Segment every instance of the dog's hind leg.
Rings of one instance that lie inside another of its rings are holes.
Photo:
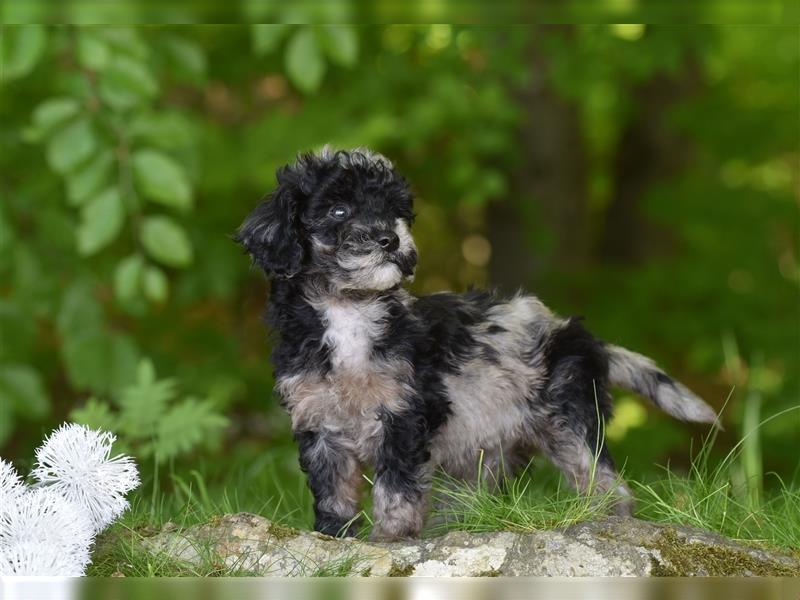
[[[595,453],[586,438],[578,432],[570,429],[563,429],[556,431],[550,430],[537,434],[541,451],[550,459],[553,464],[563,472],[569,484],[580,492],[597,496],[612,495],[612,511],[619,516],[628,516],[632,514],[634,505],[630,491],[616,470],[613,460],[605,447],[601,448],[599,453]]]
[[[610,418],[610,406],[603,377],[595,380],[587,370],[581,356],[570,356],[561,359],[551,370],[549,383],[541,396],[541,403],[536,406],[533,422],[534,439],[537,446],[564,474],[570,484],[580,492],[599,496],[612,495],[612,512],[621,515],[631,515],[633,510],[633,498],[627,486],[619,475],[604,440],[603,427],[606,420]]]

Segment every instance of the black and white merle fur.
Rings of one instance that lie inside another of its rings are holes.
[[[616,385],[639,393],[673,416],[687,421],[713,422],[717,416],[709,406],[643,356],[594,338],[576,318],[558,318],[535,296],[519,294],[504,300],[488,292],[442,293],[416,298],[400,286],[404,278],[412,278],[418,255],[410,231],[413,221],[412,194],[406,181],[385,157],[366,150],[307,153],[277,172],[278,188],[251,213],[235,236],[272,281],[267,320],[279,336],[273,352],[276,387],[289,414],[314,502],[316,530],[332,535],[353,533],[359,508],[363,467],[374,467],[374,538],[393,539],[418,535],[423,526],[431,477],[436,467],[459,479],[476,480],[480,455],[482,476],[495,482],[502,471],[526,464],[537,448],[562,470],[569,482],[581,491],[617,494],[616,511],[628,515],[632,508],[630,493],[618,475],[599,428],[612,415],[608,386]]]

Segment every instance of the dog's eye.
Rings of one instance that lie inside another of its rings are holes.
[[[345,218],[348,214],[348,207],[341,205],[337,205],[332,208],[329,213],[331,216],[337,219],[341,219]]]

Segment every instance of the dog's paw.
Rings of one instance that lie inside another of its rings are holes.
[[[375,542],[392,542],[414,540],[419,533],[408,528],[403,529],[382,527],[380,524],[376,524],[370,533],[369,540]]]

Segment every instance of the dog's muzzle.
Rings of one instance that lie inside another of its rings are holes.
[[[356,289],[385,289],[399,283],[404,278],[412,278],[416,264],[416,249],[407,226],[404,222],[398,219],[393,228],[385,223],[362,224],[353,226],[344,236],[335,254],[338,268],[342,270],[343,282],[347,286]]]
[[[382,251],[388,253],[392,253],[398,250],[400,246],[400,239],[397,233],[393,230],[381,227],[372,227],[354,229],[347,234],[341,246],[346,251],[356,254],[367,254]]]

